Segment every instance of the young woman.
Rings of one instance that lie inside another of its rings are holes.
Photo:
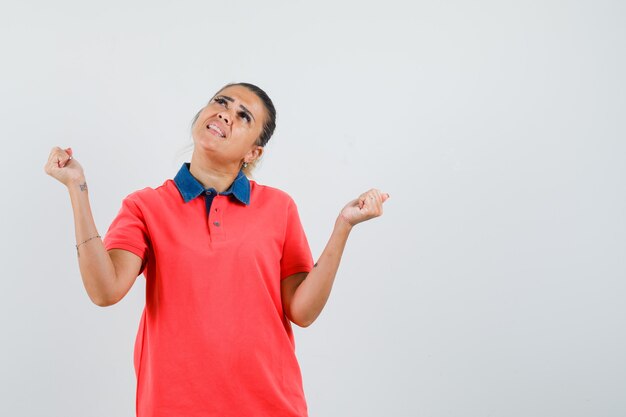
[[[51,151],[44,171],[68,187],[74,214],[79,267],[87,295],[98,306],[110,306],[122,299],[142,272],[146,279],[146,302],[135,341],[134,364],[137,378],[136,411],[139,417],[174,416],[242,416],[303,417],[308,415],[291,322],[305,328],[315,321],[327,301],[349,233],[356,224],[381,215],[383,203],[389,196],[376,189],[369,190],[347,204],[337,216],[331,236],[323,252],[315,264],[293,200],[286,192],[259,184],[247,177],[274,131],[276,112],[270,98],[259,88],[249,83],[236,83],[223,87],[195,117],[191,129],[194,145],[191,163],[183,163],[177,174],[157,188],[145,188],[125,196],[119,212],[102,240],[97,232],[89,204],[87,183],[81,165],[72,156],[72,150],[55,147]]]

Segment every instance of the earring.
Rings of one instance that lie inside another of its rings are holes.
[[[245,162],[243,164],[243,168],[247,168],[248,164],[249,163]]]

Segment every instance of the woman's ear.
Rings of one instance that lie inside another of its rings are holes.
[[[244,158],[244,160],[249,161],[247,162],[252,163],[259,159],[262,155],[264,151],[264,148],[260,146],[256,145],[248,152]]]

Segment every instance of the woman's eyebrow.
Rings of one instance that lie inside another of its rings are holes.
[[[256,121],[256,120],[250,111],[244,106],[240,104],[240,108],[254,120]],[[231,102],[234,102],[234,99],[231,97],[223,95],[220,95],[216,97],[219,97]]]

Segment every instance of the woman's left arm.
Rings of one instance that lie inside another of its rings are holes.
[[[289,319],[301,327],[306,327],[313,323],[320,314],[328,299],[350,231],[356,224],[383,215],[383,203],[389,198],[389,194],[381,192],[377,189],[371,189],[348,203],[342,210],[337,218],[330,238],[318,260],[310,272],[295,274],[283,280],[281,290],[284,307]]]

